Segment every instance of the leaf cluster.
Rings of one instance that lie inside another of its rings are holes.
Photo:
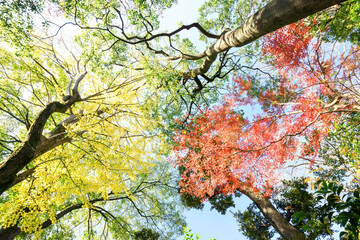
[[[320,215],[319,219],[323,222],[327,221],[330,222],[334,222],[338,224],[342,227],[344,227],[345,231],[340,232],[341,239],[346,239],[353,240],[358,239],[360,232],[359,223],[360,225],[360,208],[359,187],[355,188],[355,190],[348,192],[344,191],[344,187],[333,182],[328,182],[323,181],[320,188],[316,193],[317,195],[316,201],[323,201],[324,203],[321,209],[324,209],[324,213]]]
[[[354,44],[359,44],[360,42],[360,6],[360,0],[350,0],[345,2],[340,6],[336,6],[328,10],[314,16],[314,19],[316,19],[317,25],[313,30],[316,31],[324,32],[323,36],[324,40],[331,42],[336,41],[349,41]]]

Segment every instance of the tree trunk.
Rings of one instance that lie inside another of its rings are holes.
[[[247,44],[256,40],[261,37],[282,27],[302,19],[327,8],[345,1],[346,0],[272,0],[263,8],[247,19],[243,25],[232,31],[225,32],[216,42],[202,53],[205,57],[203,64],[199,67],[183,74],[183,77],[189,79],[201,74],[205,74],[209,69],[219,53],[224,52],[233,47],[241,47],[247,45]]]
[[[26,139],[20,144],[8,158],[0,164],[0,195],[5,191],[11,187],[16,179],[18,173],[28,164],[34,159],[37,153],[38,148],[43,138],[43,133],[44,127],[47,121],[52,114],[56,112],[64,113],[74,103],[80,99],[78,95],[72,98],[71,100],[64,104],[59,102],[52,102],[46,105],[39,113],[33,123],[30,127],[28,131]]]
[[[293,226],[279,213],[268,199],[259,193],[254,192],[250,191],[241,191],[246,195],[253,201],[260,210],[265,217],[269,220],[271,224],[275,229],[284,239],[291,240],[305,240],[306,238],[305,234]]]
[[[0,229],[0,239],[5,240],[12,240],[21,233],[21,229],[17,226],[12,226],[10,227],[5,229],[3,228]]]

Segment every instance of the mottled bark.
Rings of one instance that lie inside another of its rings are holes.
[[[276,209],[269,200],[270,199],[265,198],[262,194],[250,191],[243,191],[243,193],[249,197],[253,201],[263,214],[270,222],[277,232],[281,235],[283,239],[290,240],[305,240],[306,238],[304,234],[299,230],[290,224]]]
[[[216,59],[218,54],[226,51],[233,47],[241,47],[246,45],[251,42],[256,40],[261,37],[282,27],[297,21],[315,13],[326,9],[327,8],[345,1],[346,0],[271,0],[266,6],[246,20],[243,25],[232,31],[225,32],[217,42],[198,55],[200,55],[205,57],[203,64],[199,67],[183,74],[183,77],[188,79],[193,78],[198,75],[204,74],[208,71],[212,64]]]

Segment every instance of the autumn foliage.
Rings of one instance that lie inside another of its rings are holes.
[[[271,77],[255,75],[239,75],[234,80],[234,86],[224,98],[223,103],[203,110],[202,114],[182,126],[184,130],[179,130],[174,137],[175,142],[173,163],[184,170],[180,184],[183,192],[187,192],[204,200],[216,194],[231,194],[238,190],[242,192],[255,191],[269,197],[282,176],[282,171],[292,160],[301,159],[311,165],[316,161],[321,141],[333,128],[333,123],[339,120],[344,112],[355,111],[358,106],[356,102],[356,76],[359,72],[359,49],[324,44],[310,35],[310,27],[302,22],[292,24],[266,36],[262,43],[264,57],[270,57],[268,63],[263,65],[264,70],[271,67]],[[258,113],[248,118],[239,111],[243,106],[254,106]]]

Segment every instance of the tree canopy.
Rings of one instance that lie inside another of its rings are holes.
[[[182,233],[185,223],[179,193],[196,207],[208,199],[217,210],[223,213],[232,205],[231,195],[247,195],[259,209],[267,221],[252,206],[248,212],[238,216],[246,222],[249,216],[266,225],[270,224],[284,239],[301,239],[312,235],[306,232],[313,216],[304,216],[300,213],[314,206],[298,208],[289,219],[271,204],[270,198],[274,198],[285,176],[284,172],[298,161],[322,176],[308,181],[323,187],[317,199],[329,199],[328,195],[342,197],[340,187],[344,180],[328,185],[330,178],[317,167],[328,166],[328,172],[347,162],[352,183],[357,184],[357,130],[359,57],[358,36],[358,12],[360,4],[357,0],[337,0],[205,1],[201,8],[199,21],[168,32],[159,29],[162,12],[176,4],[174,0],[91,1],[85,0],[16,0],[0,2],[0,67],[0,191],[0,239],[25,239],[30,236],[40,239],[72,239],[79,237],[94,239],[170,239]],[[337,222],[347,229],[346,235],[358,234],[357,217],[339,212],[333,216],[328,213],[348,209],[357,209],[358,191],[353,188],[346,191],[345,195],[356,198],[345,206],[329,200],[323,219]],[[206,47],[203,51],[188,39],[182,39],[180,32],[197,28]],[[324,152],[331,145],[342,146],[339,155],[345,161],[333,160]],[[248,232],[269,239],[274,233],[245,227]],[[248,113],[243,110],[251,104],[258,113]],[[292,198],[284,193],[286,205]],[[348,27],[342,28],[338,22],[346,23]],[[169,162],[179,169],[181,177]],[[305,185],[297,186],[304,192]],[[341,133],[345,138],[335,139]]]

